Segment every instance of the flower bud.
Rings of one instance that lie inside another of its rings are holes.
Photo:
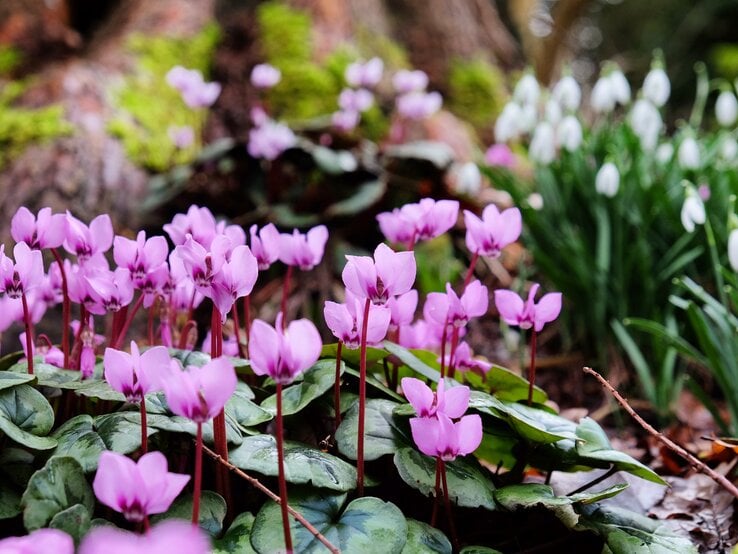
[[[559,145],[567,151],[572,152],[578,149],[582,142],[582,130],[581,125],[577,118],[572,115],[568,115],[562,120],[557,129],[557,141]]]
[[[695,230],[695,226],[704,224],[706,220],[706,214],[704,204],[698,194],[690,188],[687,193],[681,212],[681,221],[686,231],[690,233]]]
[[[566,111],[574,111],[579,107],[581,100],[581,90],[576,80],[572,76],[568,75],[563,77],[557,82],[552,91],[552,96]]]
[[[616,101],[612,89],[612,85],[609,79],[605,77],[601,77],[595,84],[592,90],[590,101],[593,110],[598,113],[609,113],[614,109]]]
[[[678,149],[678,160],[680,167],[684,170],[697,170],[700,166],[700,155],[699,146],[696,140],[693,137],[689,136],[684,138]]]
[[[527,73],[520,79],[515,87],[513,95],[516,102],[523,105],[533,105],[537,103],[540,95],[540,87],[534,75]]]
[[[644,80],[642,90],[644,97],[657,107],[663,107],[670,95],[670,81],[665,71],[659,67],[655,67],[649,72]]]
[[[715,107],[716,117],[720,125],[724,127],[732,126],[738,118],[738,102],[734,94],[729,91],[723,91],[718,96]]]
[[[617,167],[611,162],[605,162],[597,173],[595,180],[595,187],[597,192],[605,196],[612,198],[618,193],[620,177]]]
[[[529,147],[529,154],[532,159],[542,165],[548,165],[554,160],[556,153],[554,127],[549,123],[543,120],[536,128]]]

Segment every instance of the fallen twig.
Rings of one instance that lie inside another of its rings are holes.
[[[216,461],[221,464],[240,477],[244,479],[261,491],[278,504],[280,504],[280,497],[265,486],[257,479],[247,474],[239,468],[224,459],[208,447],[203,445],[203,451]],[[298,512],[288,505],[287,508],[290,514],[300,523],[333,554],[340,554],[340,550],[329,541],[308,521]]]
[[[687,461],[690,466],[697,471],[705,474],[724,488],[735,497],[738,498],[738,488],[729,480],[723,475],[715,471],[686,450],[665,436],[650,425],[631,407],[627,401],[607,380],[594,370],[588,367],[584,367],[583,371],[594,376],[612,394],[615,399],[636,421],[640,426],[668,448]]]

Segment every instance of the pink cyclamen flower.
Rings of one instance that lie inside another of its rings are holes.
[[[206,534],[199,526],[180,520],[173,519],[162,521],[145,534],[124,531],[118,528],[106,525],[95,527],[85,536],[80,547],[78,554],[133,554],[173,552],[177,554],[210,554],[212,550]],[[57,554],[57,550],[46,550],[45,552]],[[65,554],[62,550],[58,554]]]
[[[393,296],[388,300],[387,305],[391,312],[390,329],[395,330],[401,326],[411,324],[414,318],[418,302],[418,294],[417,290],[413,289],[398,296]]]
[[[454,419],[461,417],[467,411],[470,394],[470,389],[466,386],[456,386],[446,390],[444,380],[439,380],[436,393],[422,381],[416,378],[406,377],[401,380],[402,389],[408,401],[413,407],[418,417],[423,418],[431,418],[443,413],[448,417]]]
[[[331,122],[333,127],[342,132],[346,133],[355,129],[359,123],[361,117],[359,113],[354,111],[350,111],[340,110],[332,114]]]
[[[113,242],[113,229],[110,217],[106,214],[99,215],[91,221],[89,227],[67,211],[66,216],[66,239],[63,246],[67,252],[76,255],[79,262],[84,263],[90,260],[94,255],[103,253],[109,250]]]
[[[189,236],[183,245],[176,246],[175,250],[177,261],[175,263],[181,263],[199,292],[208,297],[212,296],[212,283],[216,275],[226,261],[226,254],[231,245],[230,240],[223,235],[217,235],[212,241],[209,250]]]
[[[384,212],[377,215],[379,226],[385,236],[390,242],[401,243],[409,243],[420,240],[428,240],[441,235],[455,225],[458,217],[459,202],[455,200],[444,200],[436,201],[430,198],[423,198],[417,203],[411,203],[395,209],[391,212]]]
[[[345,77],[348,84],[353,87],[357,87],[373,88],[381,81],[384,65],[382,59],[375,57],[364,63],[358,61],[351,64],[346,68]]]
[[[187,126],[170,126],[167,131],[167,135],[176,148],[181,149],[186,149],[193,145],[195,141],[195,131],[191,126],[185,125]]]
[[[180,66],[176,66],[167,73],[166,78],[167,83],[180,92],[183,100],[188,107],[193,108],[208,107],[213,104],[220,94],[221,90],[221,84],[214,82],[205,82],[202,74],[199,70],[193,69],[187,69]]]
[[[374,97],[372,93],[365,89],[360,89],[356,90],[350,89],[345,89],[341,91],[338,100],[338,104],[342,111],[347,112],[361,113],[367,111],[374,103]]]
[[[260,229],[257,235],[257,225],[252,225],[249,230],[251,250],[258,263],[258,269],[262,271],[268,269],[279,257],[281,240],[279,232],[275,226],[270,223]]]
[[[190,366],[184,371],[177,360],[172,360],[169,373],[162,382],[166,397],[167,403],[173,413],[187,418],[197,423],[204,423],[216,416],[223,408],[234,392],[237,384],[237,377],[232,363],[226,357],[219,357],[200,367]]]
[[[287,265],[294,266],[298,266],[301,270],[307,271],[319,264],[323,257],[326,243],[328,238],[328,230],[324,225],[320,225],[309,230],[306,234],[302,234],[296,229],[290,234],[284,233],[280,234],[279,259]]]
[[[398,97],[396,102],[397,106],[397,111],[405,118],[412,120],[420,121],[428,118],[440,110],[442,103],[442,96],[437,92],[425,92],[417,91],[404,94]]]
[[[98,315],[102,315],[106,312],[116,312],[131,303],[134,295],[134,287],[128,270],[118,267],[114,272],[104,269],[96,271],[81,272],[77,273],[78,285],[85,287],[85,292],[82,299],[84,304],[90,307],[90,311]],[[100,305],[104,310],[99,310]],[[79,288],[75,285],[75,289]]]
[[[26,207],[22,206],[15,213],[11,221],[11,235],[16,242],[25,242],[33,249],[57,248],[65,241],[66,230],[65,214],[52,214],[49,207],[42,208],[35,217]]]
[[[504,168],[512,169],[516,164],[516,158],[509,146],[503,143],[497,143],[499,144],[494,144],[489,147],[485,154],[485,161],[491,166],[506,167]]]
[[[222,355],[226,356],[239,357],[239,348],[235,333],[231,335],[223,338],[222,349]],[[203,339],[201,347],[201,351],[211,356],[214,355],[211,348],[212,344],[212,334],[211,330],[208,330]]]
[[[525,330],[533,327],[536,332],[540,332],[546,323],[553,321],[559,316],[562,305],[562,292],[547,293],[536,303],[534,299],[540,285],[532,284],[526,302],[515,292],[508,290],[495,290],[495,304],[503,320],[510,325],[515,325]]]
[[[213,240],[218,233],[216,228],[217,224],[215,218],[212,213],[208,208],[191,205],[186,214],[176,214],[173,218],[172,222],[164,225],[163,229],[169,236],[175,246],[182,245],[186,242],[188,235],[191,235],[193,239],[206,249],[209,248]]]
[[[10,537],[0,540],[0,554],[74,554],[74,542],[71,536],[64,532],[56,529],[46,528],[36,530],[25,536],[17,537]],[[106,551],[106,554],[117,554],[110,551]]]
[[[16,243],[13,253],[16,263],[4,254],[4,244],[0,246],[0,292],[5,292],[10,299],[18,299],[25,293],[43,285],[45,276],[41,252],[37,250],[31,250],[25,242]]]
[[[43,363],[49,364],[61,368],[63,367],[64,359],[64,355],[61,349],[53,345],[34,345],[32,342],[32,356],[41,356]],[[19,339],[22,345],[23,351],[26,358],[30,357],[27,351],[26,333],[24,332],[19,335]]]
[[[258,275],[258,263],[248,246],[238,245],[233,251],[226,262],[222,264],[218,272],[214,275],[211,286],[212,298],[221,315],[223,324],[237,299],[249,295],[252,291]]]
[[[363,325],[364,303],[349,293],[347,293],[346,304],[342,304],[326,301],[324,308],[324,317],[327,325],[336,338],[343,342],[349,350],[359,348]],[[391,313],[387,307],[377,306],[369,311],[366,340],[368,345],[373,346],[379,344],[386,336],[390,321]]]
[[[454,353],[454,360],[455,369],[461,372],[471,371],[483,377],[493,365],[489,362],[479,359],[473,357],[471,349],[468,343],[461,341]],[[449,367],[451,362],[450,353],[446,355],[445,364]],[[438,360],[440,364],[441,360],[439,356]]]
[[[269,375],[276,383],[287,384],[292,382],[298,374],[311,367],[318,360],[322,347],[320,336],[314,324],[306,319],[295,320],[289,323],[286,329],[282,332],[282,318],[281,314],[277,316],[276,328],[258,319],[253,322],[249,339],[250,360],[253,371],[258,375]]]
[[[249,138],[247,146],[248,153],[254,158],[261,158],[272,161],[281,155],[284,151],[294,146],[297,140],[295,135],[289,127],[283,124],[268,119],[259,125],[252,128],[249,132]]]
[[[395,91],[399,94],[403,94],[425,90],[429,81],[427,74],[420,70],[399,70],[393,77],[392,81]]]
[[[161,389],[161,379],[168,369],[171,361],[167,348],[160,346],[153,347],[141,354],[135,341],[131,341],[130,346],[131,354],[111,348],[106,348],[103,361],[105,377],[111,388],[123,394],[128,402],[141,402],[145,394]]]
[[[281,78],[281,73],[279,69],[267,63],[254,65],[250,77],[250,82],[254,87],[263,89],[272,88],[280,82]]]
[[[162,513],[166,511],[190,479],[190,475],[168,472],[167,458],[160,452],[152,452],[145,454],[136,462],[124,455],[105,450],[100,456],[98,467],[93,483],[93,489],[98,500],[103,504],[123,514],[126,519],[133,522],[143,521],[147,515]]]
[[[404,324],[399,327],[399,344],[404,347],[410,349],[424,349],[433,350],[440,347],[442,336],[442,326],[438,326],[435,322],[430,323],[423,318],[411,324]]]
[[[424,313],[439,325],[449,324],[459,327],[465,326],[471,318],[483,316],[487,312],[489,296],[488,289],[477,280],[468,285],[460,298],[455,292],[449,283],[446,284],[447,293],[439,293],[435,292],[429,293],[424,308]]]
[[[481,443],[483,435],[481,418],[477,414],[463,416],[456,424],[446,415],[438,412],[434,418],[412,418],[410,422],[413,439],[421,452],[429,456],[438,457],[445,461],[453,461],[458,456],[462,456],[474,452]]]
[[[468,210],[464,210],[464,219],[467,230],[466,235],[466,244],[469,250],[477,255],[493,257],[498,257],[504,247],[516,241],[520,236],[522,229],[522,218],[519,208],[509,208],[500,212],[495,205],[489,204],[483,211],[481,219]]]
[[[368,298],[375,304],[381,305],[386,303],[390,297],[404,294],[410,290],[415,280],[416,272],[416,265],[414,252],[394,252],[384,244],[379,244],[375,250],[373,259],[367,256],[346,256],[348,261],[342,273],[342,278],[347,290],[359,298]]]

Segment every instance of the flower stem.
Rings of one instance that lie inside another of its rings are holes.
[[[455,359],[456,351],[458,346],[459,334],[459,327],[454,326],[452,333],[451,343],[449,355],[448,377],[453,378],[455,373]]]
[[[142,454],[147,454],[147,414],[145,400],[145,396],[142,395],[140,406],[141,428],[141,448]]]
[[[283,429],[282,400],[282,383],[277,383],[276,388],[277,410],[276,420],[278,464],[278,471],[280,498],[280,505],[281,509],[285,544],[287,554],[292,554],[293,549],[290,529],[287,491],[284,468]]]
[[[202,433],[202,422],[197,422],[196,448],[195,457],[194,482],[192,521],[193,525],[198,525],[199,521],[200,498],[201,494],[202,472],[202,450],[203,446]]]
[[[530,353],[530,366],[528,375],[529,377],[528,406],[532,405],[533,390],[535,385],[536,367],[535,361],[536,351],[536,340],[537,334],[534,327],[531,330]]]
[[[448,489],[445,462],[439,457],[444,500],[449,526],[453,546],[455,552],[459,552],[459,544],[454,521]]]
[[[159,301],[158,297],[157,300],[150,306],[148,314],[147,325],[148,340],[149,346],[155,346],[154,327],[154,320],[155,306],[156,308]]]
[[[475,267],[478,260],[479,255],[476,251],[472,257],[469,267],[464,280],[462,292],[464,291],[469,284],[474,274]]]
[[[244,329],[246,338],[245,357],[247,360],[249,357],[249,345],[248,343],[250,335],[251,317],[250,310],[251,312],[250,299],[250,295],[246,295],[244,298],[243,307]]]
[[[290,283],[293,270],[293,266],[288,265],[284,280],[283,293],[281,301],[282,325],[283,331],[286,327],[287,323],[287,316],[286,312],[287,306],[287,300],[289,293],[290,287]]]
[[[181,331],[180,334],[178,346],[179,349],[184,350],[187,346],[187,340],[190,333],[192,329],[196,329],[197,323],[191,319],[186,322]]]
[[[68,283],[63,261],[56,248],[50,248],[60,271],[62,283],[63,302],[62,307],[62,348],[64,356],[64,369],[70,369],[70,351],[69,338],[70,316],[70,300],[68,292]]]
[[[441,493],[441,473],[440,469],[441,459],[438,457],[436,457],[435,472],[435,494],[433,503],[433,507],[430,524],[433,527],[435,527],[437,522],[437,515],[438,509]]]
[[[371,301],[368,297],[365,301],[360,346],[360,368],[358,430],[357,459],[357,493],[359,497],[363,497],[364,487],[364,437],[365,415],[366,391],[366,365],[367,345],[367,333],[369,314],[371,306]]]
[[[124,324],[113,345],[110,345],[114,348],[119,349],[132,323],[133,319],[143,303],[144,298],[144,294],[142,292],[133,308],[130,312]]]
[[[24,290],[21,294],[26,337],[26,347],[28,363],[28,374],[33,376],[34,370],[33,353],[34,355],[33,344],[34,344],[33,337],[33,329],[26,296]]]
[[[335,416],[334,421],[335,425],[334,432],[336,432],[341,422],[340,393],[340,381],[341,377],[340,373],[343,342],[339,340],[337,347],[335,372],[334,393],[334,406]]]
[[[445,376],[446,363],[446,359],[445,355],[446,349],[447,334],[448,320],[446,319],[444,323],[441,340],[441,358],[440,377],[442,380]]]

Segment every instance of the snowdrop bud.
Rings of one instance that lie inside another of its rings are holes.
[[[510,102],[505,106],[495,122],[495,127],[494,132],[497,143],[504,143],[517,138],[520,134],[519,120],[522,118],[522,110],[516,103]]]
[[[723,137],[721,142],[719,151],[721,159],[728,162],[733,162],[738,154],[738,144],[735,139],[731,135],[727,135]]]
[[[557,129],[557,141],[559,145],[568,151],[572,152],[578,149],[582,142],[582,130],[581,125],[577,118],[572,115],[568,115],[562,120]]]
[[[535,105],[531,104],[526,104],[521,109],[521,114],[519,122],[519,127],[521,131],[525,133],[529,133],[535,128],[537,121],[537,114]]]
[[[573,77],[568,75],[561,78],[554,87],[552,93],[553,98],[567,111],[574,111],[579,107],[581,100],[581,90],[579,85]]]
[[[520,104],[525,105],[531,104],[532,105],[537,103],[540,95],[540,87],[534,75],[527,73],[520,79],[515,87],[513,95],[514,99]]]
[[[594,111],[598,113],[609,113],[614,109],[616,100],[612,89],[612,85],[609,79],[605,77],[601,77],[593,87],[590,100],[591,106]]]
[[[681,212],[681,221],[686,231],[690,233],[695,230],[695,226],[704,224],[706,219],[706,214],[704,204],[695,191],[689,188]]]
[[[674,153],[674,146],[670,143],[662,143],[657,149],[655,155],[657,162],[663,165],[667,164],[672,158]]]
[[[662,121],[661,116],[658,110],[649,100],[643,99],[639,99],[634,104],[629,118],[631,127],[639,138],[643,148],[648,151],[652,151],[656,146],[662,126]]]
[[[554,160],[556,152],[555,145],[555,140],[554,127],[549,123],[543,120],[536,128],[529,147],[529,156],[535,161],[543,165],[548,165]]]
[[[644,97],[657,107],[663,107],[670,95],[670,81],[665,71],[659,67],[655,67],[649,72],[644,80],[642,90]]]
[[[730,231],[728,242],[728,254],[729,262],[731,266],[734,271],[738,272],[738,229],[734,229]]]
[[[681,168],[685,170],[697,170],[700,166],[700,155],[699,146],[696,140],[692,137],[688,137],[684,138],[678,149],[678,161]]]
[[[608,78],[611,84],[611,88],[614,99],[621,105],[625,105],[630,102],[631,94],[630,85],[622,72],[618,69],[611,72]]]
[[[557,125],[561,121],[562,117],[562,111],[560,106],[558,102],[553,99],[549,99],[546,103],[545,108],[545,119],[553,125]]]
[[[618,193],[620,177],[617,167],[611,162],[605,162],[597,173],[595,180],[595,187],[597,192],[603,195],[612,198]]]
[[[535,192],[528,195],[527,202],[530,208],[534,210],[539,211],[543,208],[544,204],[543,198],[540,193]]]
[[[718,96],[715,107],[716,117],[720,125],[724,127],[728,127],[733,125],[738,117],[738,102],[734,94],[729,91],[723,91]]]

